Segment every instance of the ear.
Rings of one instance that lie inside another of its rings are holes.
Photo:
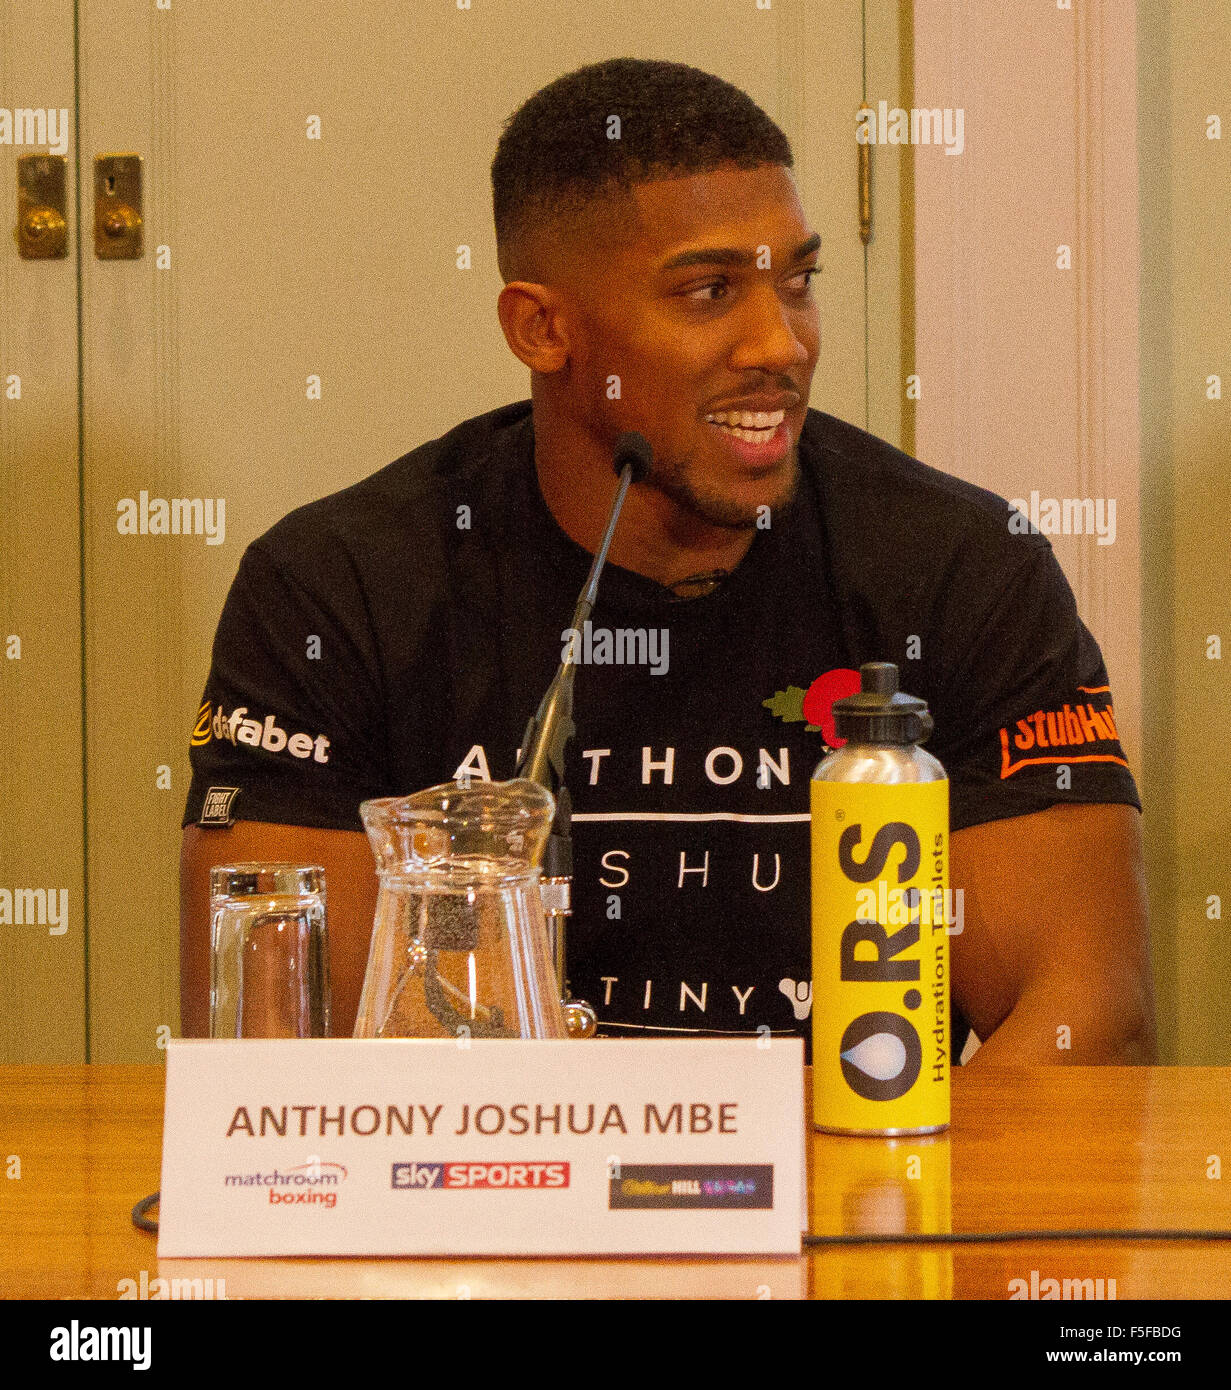
[[[505,285],[498,298],[497,310],[503,332],[511,352],[533,371],[547,374],[559,371],[567,364],[569,355],[567,334],[557,297],[544,285],[522,281],[515,281]]]

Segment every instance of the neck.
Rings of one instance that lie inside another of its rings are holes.
[[[628,491],[608,556],[610,563],[650,578],[669,588],[679,585],[682,597],[700,596],[714,587],[713,582],[689,586],[680,582],[721,571],[732,572],[744,558],[754,539],[754,530],[717,527],[687,512],[653,486],[638,486]],[[568,536],[592,555],[599,548],[618,484],[610,456],[579,433],[566,430],[535,429],[535,466],[541,493],[555,519]]]

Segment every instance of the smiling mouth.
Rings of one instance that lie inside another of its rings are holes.
[[[787,412],[781,409],[773,412],[716,412],[704,418],[706,424],[720,435],[722,452],[744,473],[763,474],[778,469],[791,452],[792,432],[786,418]]]
[[[706,417],[706,422],[717,427],[725,434],[749,444],[760,445],[768,444],[772,440],[785,419],[786,412],[782,409],[772,412],[753,412],[739,411],[717,412]]]

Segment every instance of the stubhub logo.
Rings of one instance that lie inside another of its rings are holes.
[[[455,1189],[513,1189],[518,1190],[564,1188],[569,1187],[570,1165],[566,1162],[442,1162],[430,1163],[405,1162],[392,1164],[392,1189],[421,1190],[442,1188]]]

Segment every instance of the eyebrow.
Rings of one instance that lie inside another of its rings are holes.
[[[664,272],[689,266],[702,265],[747,266],[755,263],[756,257],[754,253],[736,248],[698,248],[680,253],[666,261],[659,269]],[[820,234],[814,234],[796,248],[789,258],[789,264],[798,261],[812,254],[821,247],[821,238]]]

